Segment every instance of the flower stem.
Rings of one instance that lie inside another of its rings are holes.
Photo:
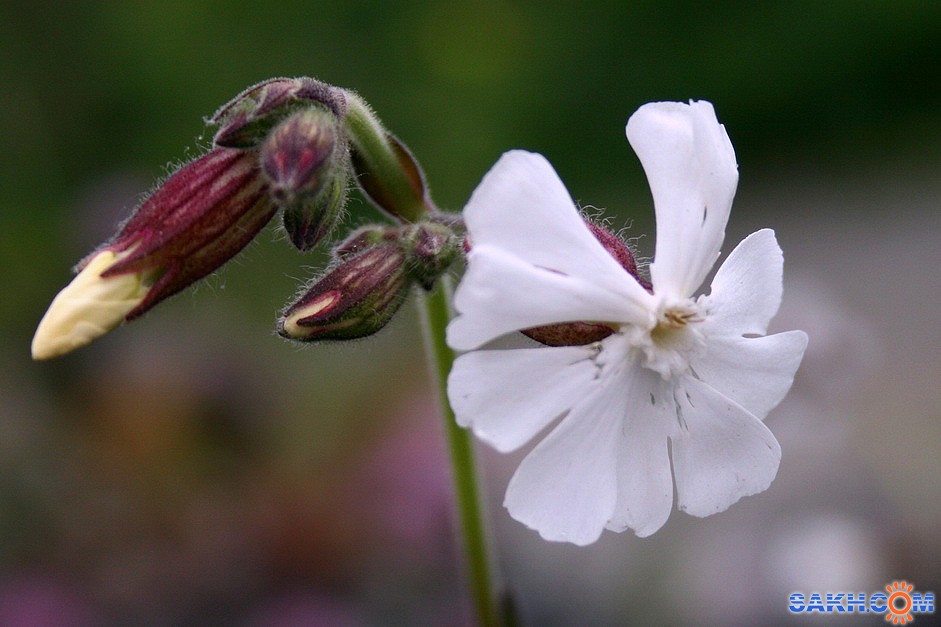
[[[443,277],[433,291],[424,295],[422,311],[426,343],[440,400],[453,475],[460,535],[463,541],[466,574],[479,625],[494,626],[506,624],[508,617],[500,610],[494,588],[491,558],[489,553],[474,457],[473,442],[468,432],[457,424],[446,394],[446,382],[456,355],[445,341],[445,329],[450,317],[450,305],[451,287],[448,277]]]

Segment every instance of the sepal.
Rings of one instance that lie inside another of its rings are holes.
[[[271,130],[282,120],[298,110],[317,103],[331,112],[336,118],[341,119],[346,112],[346,99],[343,90],[312,78],[302,77],[298,78],[275,78],[264,81],[246,89],[220,108],[206,121],[211,125],[218,126],[214,139],[214,146],[233,148],[253,148],[263,141]]]
[[[161,268],[161,274],[139,306],[127,314],[127,320],[132,320],[163,300],[216,270],[248,244],[270,219],[277,209],[268,192],[267,185],[256,166],[254,153],[229,149],[216,149],[184,166],[163,183],[140,207],[123,226],[112,242],[102,248],[126,253],[103,273],[104,277]]]

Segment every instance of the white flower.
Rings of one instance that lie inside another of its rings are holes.
[[[604,529],[650,535],[664,524],[672,510],[675,477],[678,508],[698,517],[721,512],[742,497],[768,489],[780,462],[780,446],[761,420],[788,393],[808,340],[801,330],[764,336],[781,302],[783,257],[772,230],[761,230],[744,239],[719,268],[708,294],[695,296],[718,257],[737,182],[737,167],[733,149],[709,102],[688,103],[651,103],[640,108],[627,123],[627,136],[644,167],[653,195],[657,222],[655,258],[650,268],[653,293],[648,292],[595,240],[551,165],[540,155],[519,151],[507,152],[484,178],[463,212],[472,244],[466,273],[455,294],[456,317],[447,329],[450,346],[468,352],[457,359],[447,385],[458,422],[503,453],[516,449],[557,423],[520,464],[508,487],[504,503],[511,515],[547,539],[584,545],[595,541]],[[531,327],[574,321],[605,323],[616,331],[602,341],[582,346],[503,348],[492,340]]]

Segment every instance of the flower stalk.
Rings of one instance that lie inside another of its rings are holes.
[[[446,343],[445,330],[451,316],[451,285],[445,276],[436,289],[423,295],[421,310],[425,342],[439,399],[451,466],[459,529],[464,556],[467,581],[479,625],[486,626],[510,625],[512,621],[498,595],[495,586],[493,558],[488,545],[488,537],[478,481],[472,437],[469,432],[458,425],[446,394],[447,380],[455,359],[455,353]]]

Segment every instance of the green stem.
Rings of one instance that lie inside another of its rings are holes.
[[[468,431],[458,426],[446,395],[446,382],[456,356],[445,340],[445,329],[450,317],[450,303],[451,285],[445,276],[433,291],[425,295],[422,309],[426,344],[430,356],[438,390],[452,467],[460,531],[462,537],[466,571],[471,595],[480,625],[493,626],[503,624],[506,618],[499,609],[494,587],[487,537],[477,480],[472,439]]]

